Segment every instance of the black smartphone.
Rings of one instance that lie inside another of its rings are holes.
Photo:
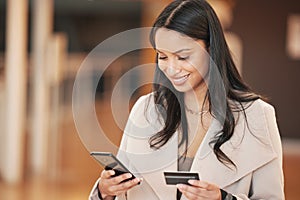
[[[90,155],[94,157],[104,168],[106,170],[113,170],[115,171],[115,175],[112,176],[114,177],[125,173],[129,173],[132,174],[132,177],[123,181],[121,182],[123,182],[134,179],[135,177],[114,155],[112,153],[108,152],[91,152]]]
[[[199,176],[198,173],[190,172],[164,172],[164,176],[165,178],[166,184],[171,185],[181,184],[185,184],[190,185],[188,182],[188,180],[199,180]]]

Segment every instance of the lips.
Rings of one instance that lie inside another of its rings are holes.
[[[190,75],[191,74],[188,74],[183,76],[177,77],[171,77],[171,79],[175,86],[176,85],[181,85],[185,83],[188,79]]]

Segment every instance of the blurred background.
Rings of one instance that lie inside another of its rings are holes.
[[[76,74],[81,64],[90,51],[104,40],[122,31],[151,25],[158,14],[172,0],[0,0],[0,199],[7,200],[22,199],[26,200],[45,199],[87,199],[91,188],[101,172],[101,167],[90,156],[75,128],[72,112],[72,90]],[[300,192],[297,186],[300,179],[300,132],[298,131],[300,107],[299,77],[300,73],[300,0],[275,1],[271,0],[209,0],[219,16],[223,26],[227,40],[241,74],[253,89],[267,97],[272,105],[276,108],[278,123],[283,143],[286,199],[291,200],[299,199]],[[98,84],[95,100],[96,113],[103,129],[114,134],[108,136],[115,145],[119,145],[122,129],[116,125],[112,116],[110,105],[112,89],[123,73],[140,64],[153,62],[155,56],[153,50],[142,50],[129,53],[116,59],[105,71]],[[146,85],[137,90],[132,97],[132,104],[138,96],[150,91],[150,86]],[[149,73],[135,75],[134,79],[151,79],[153,70],[149,69]],[[112,49],[107,56],[114,53]]]

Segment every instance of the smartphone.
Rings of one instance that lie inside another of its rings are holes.
[[[199,176],[198,173],[190,172],[164,172],[164,176],[165,178],[166,184],[171,185],[181,184],[185,184],[190,185],[188,182],[188,180],[199,180]]]
[[[104,168],[106,170],[113,170],[115,171],[115,175],[111,176],[113,177],[118,176],[125,173],[129,173],[132,174],[132,177],[121,182],[126,182],[126,181],[134,179],[135,177],[114,155],[112,153],[108,152],[91,152],[90,155],[94,157]]]

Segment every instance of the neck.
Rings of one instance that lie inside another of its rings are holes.
[[[189,91],[184,94],[184,99],[186,107],[187,107],[192,110],[196,112],[201,111],[203,106],[203,110],[208,110],[209,104],[208,106],[209,102],[208,101],[203,104],[207,90],[209,89],[205,86],[206,87],[202,87],[197,90],[193,90]]]

